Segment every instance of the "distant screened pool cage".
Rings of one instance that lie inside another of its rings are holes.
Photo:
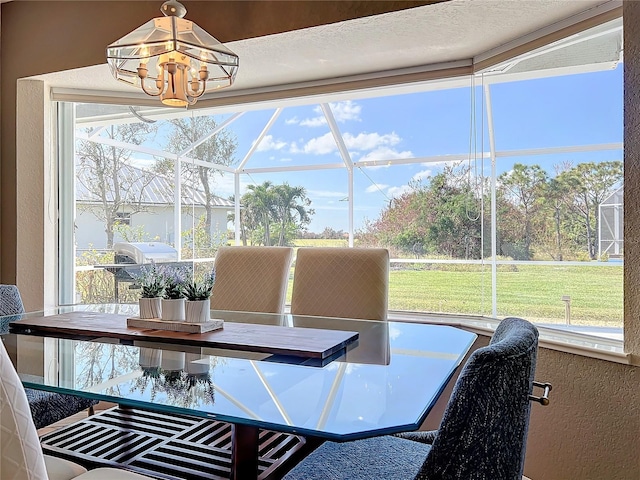
[[[623,259],[624,253],[623,228],[623,199],[624,187],[620,187],[602,202],[599,207],[599,259],[602,260],[603,256],[612,259]]]

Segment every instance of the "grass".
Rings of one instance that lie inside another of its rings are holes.
[[[565,304],[562,300],[562,296],[570,296],[570,324],[622,327],[623,311],[623,266],[575,266],[519,265],[515,267],[500,267],[497,273],[497,312],[499,317],[520,316],[535,322],[561,324],[565,322]],[[421,311],[425,312],[482,315],[491,315],[491,268],[477,265],[453,266],[443,266],[439,269],[426,269],[417,266],[396,268],[392,264],[389,292],[389,309],[394,310]],[[296,240],[296,246],[330,246],[334,240]],[[290,302],[292,282],[290,282],[288,296]]]
[[[561,298],[566,295],[571,299],[571,324],[622,327],[623,304],[622,267],[539,266],[519,265],[517,271],[497,271],[497,316],[521,316],[535,322],[552,323],[565,323],[565,303]],[[390,276],[390,309],[451,313],[459,313],[491,315],[491,274],[488,268],[483,272],[478,269],[474,271],[410,270],[393,270]]]
[[[344,239],[297,239],[293,242],[295,247],[348,247],[348,240]]]

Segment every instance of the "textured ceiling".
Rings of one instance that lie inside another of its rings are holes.
[[[502,45],[606,2],[599,0],[451,0],[451,1],[337,23],[233,42],[226,44],[240,56],[240,68],[233,90],[249,89],[355,75],[408,67],[417,67],[444,62],[470,59]],[[136,92],[134,88],[114,81],[106,64],[36,77],[47,79],[51,86],[109,91]]]

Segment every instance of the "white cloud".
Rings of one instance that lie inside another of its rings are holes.
[[[413,190],[410,186],[406,185],[402,185],[398,187],[392,187],[387,190],[387,195],[391,197],[398,197],[406,193],[413,191]]]
[[[308,141],[301,150],[293,143],[291,149],[291,153],[300,153],[320,155],[327,154],[337,150],[337,146],[331,132],[329,132],[322,136],[314,138]]]
[[[299,122],[300,126],[313,127],[317,127],[327,124],[326,120],[324,116],[317,116],[319,117],[315,117],[304,119]]]
[[[273,136],[267,134],[262,140],[258,146],[256,151],[280,150],[287,146],[287,143],[281,140],[274,140]]]
[[[330,103],[331,110],[337,122],[343,123],[348,120],[361,121],[360,114],[361,110],[361,106],[349,100],[349,101]]]
[[[370,151],[359,160],[361,161],[368,161],[385,160],[401,158],[412,158],[414,154],[410,151],[397,151],[389,147],[399,143],[401,139],[396,133],[384,134],[379,133],[360,133],[355,136],[349,133],[344,134],[343,137],[347,149],[353,151],[352,158],[361,156],[358,151]],[[289,152],[293,153],[300,153],[320,155],[331,153],[337,150],[337,146],[331,132],[328,132],[321,136],[313,138],[307,142],[300,148],[296,142],[292,142]]]
[[[390,185],[384,184],[373,184],[375,185],[371,185],[365,189],[366,194],[367,193],[373,193],[378,192],[387,188]]]
[[[412,152],[408,150],[406,151],[398,151],[385,146],[381,146],[363,156],[359,161],[362,162],[373,162],[391,160],[396,159],[413,158],[414,156]]]
[[[288,157],[286,158],[282,158],[278,161],[283,162],[291,162],[292,160],[292,158],[288,158]]]
[[[285,120],[285,124],[290,125],[294,124],[298,124],[300,122],[296,115],[293,117]]]
[[[402,139],[394,132],[387,134],[379,135],[381,134],[375,133],[359,133],[356,137],[349,133],[345,133],[343,136],[347,148],[357,150],[370,150],[384,145],[388,145],[392,146],[398,144]]]
[[[361,121],[360,114],[361,110],[361,106],[351,101],[343,101],[329,104],[336,122],[341,123],[348,121]],[[325,125],[327,122],[321,107],[317,105],[312,111],[318,116],[303,119],[299,121],[296,116],[284,122],[288,124],[298,124],[301,126],[312,127],[317,127]]]
[[[418,172],[412,176],[412,180],[420,181],[421,180],[431,177],[432,173],[433,172],[430,169],[424,170]]]
[[[289,152],[292,153],[296,154],[297,153],[304,153],[304,150],[299,148],[297,142],[296,143],[295,141],[291,143],[289,148]]]

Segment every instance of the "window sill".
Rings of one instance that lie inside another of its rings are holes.
[[[624,364],[632,364],[630,354],[624,352],[622,336],[622,332],[608,330],[604,332],[604,336],[597,336],[586,333],[579,327],[565,327],[561,325],[537,325],[540,335],[539,346],[544,348]],[[391,321],[419,322],[448,325],[463,328],[484,336],[491,336],[501,320],[478,316],[469,316],[438,314],[430,314],[418,312],[390,311],[387,318]]]

